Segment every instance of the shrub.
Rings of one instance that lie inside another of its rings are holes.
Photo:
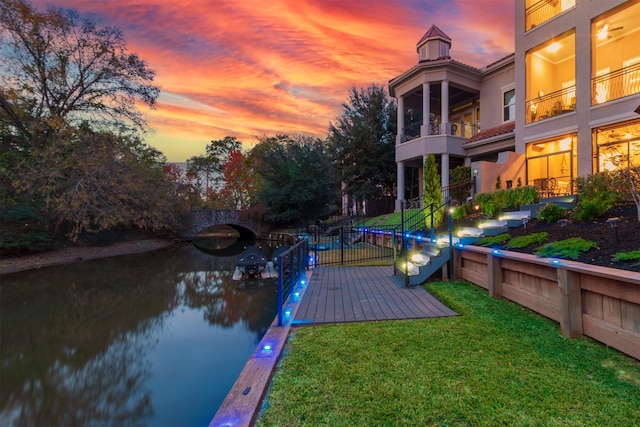
[[[517,249],[526,247],[535,244],[542,243],[548,239],[548,233],[544,232],[540,232],[522,236],[511,239],[505,248]]]
[[[555,222],[562,218],[564,218],[567,210],[553,203],[547,203],[538,213],[538,218],[548,223]]]
[[[627,261],[631,261],[640,260],[640,250],[636,250],[634,251],[624,252],[620,252],[615,254],[612,259],[614,262]]]
[[[612,207],[613,203],[609,201],[599,198],[594,199],[580,200],[574,209],[571,215],[571,218],[583,222],[591,221],[600,216],[605,212]]]
[[[565,240],[549,243],[542,246],[536,253],[537,256],[544,257],[554,257],[570,259],[576,260],[581,253],[597,247],[595,242],[579,238],[570,238]]]
[[[504,233],[494,236],[485,237],[476,243],[480,246],[492,246],[501,245],[509,241],[512,237],[507,233]]]
[[[467,215],[467,210],[466,205],[460,205],[462,206],[457,206],[453,208],[452,217],[452,219],[457,220],[464,219]]]
[[[598,217],[613,206],[615,202],[620,200],[621,196],[618,190],[621,186],[619,177],[615,174],[607,172],[603,172],[597,174],[576,178],[575,183],[579,196],[579,200],[572,214],[572,218],[581,221],[590,221]]]
[[[507,207],[519,207],[523,205],[532,204],[538,200],[538,192],[536,188],[532,186],[524,186],[526,187],[518,186],[520,187],[513,188],[506,191],[507,199]]]

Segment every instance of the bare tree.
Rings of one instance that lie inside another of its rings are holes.
[[[101,125],[126,124],[138,130],[144,130],[146,125],[143,115],[136,105],[139,101],[153,108],[159,93],[159,88],[153,84],[154,72],[135,54],[128,52],[122,32],[116,28],[99,26],[95,19],[81,18],[76,11],[52,7],[41,13],[24,0],[0,0],[0,109],[0,121],[27,137],[32,137],[44,124],[46,129],[64,124],[76,124],[83,121],[89,121],[96,127]]]

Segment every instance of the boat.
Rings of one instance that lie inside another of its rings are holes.
[[[279,259],[282,255],[284,253],[291,249],[291,246],[287,245],[282,245],[277,247],[274,251],[272,255],[272,262],[276,265],[278,264],[279,260]]]
[[[241,273],[243,277],[260,277],[262,272],[265,270],[267,264],[267,260],[266,256],[260,247],[256,245],[252,245],[245,248],[238,260],[235,268]]]

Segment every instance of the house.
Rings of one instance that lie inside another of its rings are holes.
[[[434,24],[417,43],[418,64],[389,81],[389,91],[398,103],[398,133],[396,137],[397,193],[396,209],[410,196],[422,195],[422,169],[426,155],[434,154],[440,167],[443,188],[449,185],[449,171],[460,165],[470,165],[476,176],[476,190],[481,193],[493,190],[499,175],[504,188],[520,183],[537,186],[545,195],[573,194],[572,178],[625,166],[619,159],[624,158],[636,165],[640,163],[640,1],[516,0],[514,53],[482,68],[473,67],[457,61],[450,55],[452,40]]]

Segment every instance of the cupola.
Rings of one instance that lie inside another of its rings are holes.
[[[417,52],[419,56],[419,61],[443,59],[449,57],[449,52],[451,45],[451,39],[441,30],[436,25],[432,25],[417,44]]]

